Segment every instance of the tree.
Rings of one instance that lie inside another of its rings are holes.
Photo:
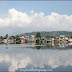
[[[72,38],[72,35],[70,35],[70,38]]]
[[[6,38],[8,38],[8,34],[6,34]]]
[[[2,35],[0,38],[1,39],[3,39]]]
[[[16,39],[16,44],[20,44],[21,42],[20,43],[20,38],[17,34]]]
[[[41,38],[41,35],[39,31],[36,35],[36,38]]]
[[[17,34],[16,39],[16,40],[20,40],[20,38]]]
[[[50,38],[54,38],[54,36],[50,36]]]
[[[45,36],[48,40],[50,37],[50,35]]]
[[[10,36],[11,38],[16,39],[16,36]]]

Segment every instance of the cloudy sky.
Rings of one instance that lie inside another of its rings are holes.
[[[28,32],[39,31],[72,31],[72,1],[0,1],[0,35],[4,35],[8,33],[10,35],[14,35]]]

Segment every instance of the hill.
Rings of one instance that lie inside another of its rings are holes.
[[[41,31],[43,32],[40,32],[42,36],[43,33],[43,36],[48,36],[46,35],[55,36],[66,35],[70,35],[68,36],[72,35],[72,32],[66,31],[53,31],[49,32],[45,31]],[[32,32],[28,33],[26,33],[24,34],[28,36],[32,35],[36,35],[38,33],[36,32]]]

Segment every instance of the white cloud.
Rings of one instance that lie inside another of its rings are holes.
[[[39,31],[43,30],[41,31],[47,31],[60,30],[63,31],[61,30],[72,31],[72,27],[71,29],[72,25],[72,21],[71,18],[72,20],[72,15],[68,16],[69,15],[61,15],[57,13],[53,12],[49,15],[46,16],[45,17],[43,12],[37,13],[32,10],[31,12],[30,10],[31,15],[29,15],[26,13],[20,12],[16,10],[13,8],[11,9],[9,9],[8,13],[8,17],[6,18],[0,18],[0,27],[1,29],[0,30],[3,29],[5,30],[5,28],[10,27],[10,28],[13,32],[15,30],[12,28],[18,29],[19,32],[19,28],[23,30],[25,32],[36,31],[40,30]]]
[[[33,14],[35,12],[32,10],[29,12]]]

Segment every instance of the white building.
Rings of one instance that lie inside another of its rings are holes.
[[[69,42],[71,43],[72,42],[72,38],[68,39]]]

